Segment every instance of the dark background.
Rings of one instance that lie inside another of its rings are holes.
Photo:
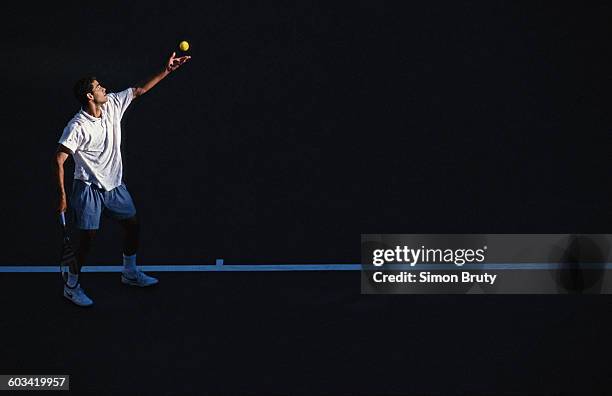
[[[360,233],[607,233],[610,224],[608,169],[610,161],[610,63],[609,48],[611,5],[594,3],[565,5],[540,2],[309,2],[176,2],[146,2],[16,4],[5,10],[3,68],[5,164],[4,218],[13,228],[3,262],[9,264],[48,264],[56,261],[59,232],[54,213],[56,197],[51,160],[63,128],[79,107],[71,92],[74,80],[94,73],[110,91],[122,90],[154,74],[182,39],[190,41],[193,60],[132,105],[123,120],[124,178],[136,202],[142,224],[141,264],[180,264],[209,263],[219,256],[236,263],[358,262]],[[111,264],[120,261],[120,228],[106,221],[90,263]],[[69,188],[73,166],[68,167]]]
[[[25,1],[2,6],[1,42],[3,177],[3,265],[50,265],[57,262],[60,240],[51,160],[63,128],[79,108],[70,91],[76,78],[93,73],[111,90],[121,90],[154,74],[183,38],[190,41],[192,60],[131,106],[123,120],[125,180],[136,201],[142,225],[141,264],[206,264],[221,256],[229,263],[359,263],[361,233],[610,233],[611,90],[609,45],[612,5],[601,3],[501,2],[255,2],[173,3],[159,2],[37,3]],[[610,390],[610,302],[609,296],[361,296],[358,271],[268,273],[160,273],[160,286],[149,290],[124,288],[115,274],[83,274],[82,282],[96,305],[85,313],[63,299],[57,274],[0,274],[1,337],[0,373],[69,373],[77,392],[179,393],[202,389],[203,394],[568,394]],[[90,259],[91,264],[120,264],[119,227],[106,221]]]

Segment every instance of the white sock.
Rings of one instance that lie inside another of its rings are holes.
[[[78,283],[78,274],[73,274],[70,272],[68,272],[67,286],[71,288],[74,288]]]
[[[136,271],[136,254],[130,255],[132,256],[126,256],[124,253],[123,257],[124,271],[127,272],[132,272]]]

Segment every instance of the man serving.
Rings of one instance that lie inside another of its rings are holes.
[[[167,61],[163,69],[143,85],[107,95],[106,90],[95,77],[82,78],[74,85],[74,94],[81,104],[81,109],[68,123],[60,139],[54,162],[59,194],[58,212],[66,212],[68,204],[64,185],[64,164],[69,155],[73,156],[75,167],[73,187],[70,199],[70,206],[73,211],[76,226],[80,231],[80,241],[77,251],[77,268],[71,269],[64,287],[64,296],[79,306],[89,306],[94,303],[84,292],[79,282],[79,275],[99,226],[102,212],[118,221],[124,230],[122,283],[142,287],[158,284],[158,280],[145,274],[136,267],[136,254],[138,247],[138,225],[135,206],[130,194],[122,180],[121,137],[121,119],[127,108],[134,99],[144,94],[191,58],[187,56],[177,57],[174,52]]]

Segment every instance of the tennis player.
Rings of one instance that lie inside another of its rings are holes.
[[[75,167],[73,187],[70,199],[70,206],[73,212],[75,225],[80,231],[80,241],[77,251],[77,259],[78,269],[74,273],[70,272],[63,292],[65,297],[80,306],[91,306],[93,302],[80,287],[79,274],[89,252],[100,223],[100,218],[103,213],[118,221],[124,230],[122,284],[144,287],[158,284],[157,279],[147,275],[136,267],[136,253],[138,248],[139,230],[135,206],[131,196],[122,180],[121,135],[121,120],[124,113],[134,99],[144,94],[190,59],[190,56],[177,57],[174,52],[166,62],[165,67],[145,84],[116,93],[109,93],[95,77],[82,78],[74,85],[74,93],[82,108],[67,124],[60,139],[54,162],[59,194],[58,212],[66,212],[68,204],[64,185],[64,164],[69,155],[73,156]]]

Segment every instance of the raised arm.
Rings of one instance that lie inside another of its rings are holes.
[[[55,177],[59,195],[58,200],[58,212],[65,212],[67,209],[67,201],[66,194],[64,186],[64,164],[69,155],[70,151],[64,146],[60,144],[55,154],[54,159],[54,169]]]
[[[137,87],[133,88],[134,99],[142,95],[147,92],[156,85],[162,80],[169,74],[177,69],[191,58],[190,56],[176,57],[176,53],[174,51],[167,61],[163,70],[158,73],[146,82]]]

